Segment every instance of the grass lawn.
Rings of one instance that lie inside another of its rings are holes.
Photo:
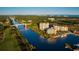
[[[2,37],[4,37],[2,42],[0,42],[0,50],[3,51],[17,51],[21,50],[19,45],[18,44],[18,43],[13,34],[11,34],[11,30],[12,29],[8,28],[4,30],[4,36]]]

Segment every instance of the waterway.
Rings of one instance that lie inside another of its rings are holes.
[[[49,43],[47,39],[40,37],[40,35],[39,35],[35,32],[31,30],[33,29],[24,29],[26,28],[22,25],[20,25],[16,28],[18,28],[19,32],[23,35],[26,40],[28,40],[29,43],[36,47],[36,49],[34,50],[41,51],[73,51],[71,49],[65,48],[65,43],[67,43],[73,46],[75,45],[73,44],[79,43],[79,37],[72,34],[68,34],[67,37],[63,38],[57,38],[57,41],[55,42]],[[16,21],[15,22],[16,24]]]

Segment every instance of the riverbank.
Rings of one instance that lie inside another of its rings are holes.
[[[13,30],[15,34],[15,37],[22,51],[29,51],[30,50],[31,51],[34,47],[28,43],[30,42],[27,41],[27,38],[26,40],[15,26],[13,29]]]
[[[0,43],[0,51],[20,51],[21,50],[19,45],[18,44],[18,43],[14,36],[11,32],[11,28],[6,28],[3,33],[3,39]]]
[[[34,47],[28,43],[28,42],[20,33],[15,27],[10,27],[6,28],[3,32],[3,36],[2,34],[3,37],[0,42],[0,51],[31,51]]]

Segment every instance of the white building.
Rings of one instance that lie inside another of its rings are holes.
[[[58,31],[60,30],[60,26],[55,26],[54,24],[54,28],[57,32]]]
[[[54,26],[54,29],[57,31],[68,31],[68,27],[66,26]]]
[[[62,26],[54,25],[53,27],[49,28],[49,23],[40,23],[39,26],[40,30],[44,30],[47,29],[46,33],[49,34],[56,34],[58,30],[59,31],[68,31],[68,27],[66,26]]]
[[[58,32],[52,27],[47,30],[47,34],[56,34]]]
[[[68,27],[66,26],[56,26],[52,27],[47,30],[47,34],[56,34],[58,30],[59,31],[68,31]]]
[[[63,31],[68,31],[68,27],[64,26],[63,27],[62,26],[60,30]]]
[[[48,20],[54,21],[56,19],[54,18],[48,18]]]
[[[40,30],[46,30],[44,29],[49,28],[49,23],[41,23],[39,24]]]
[[[29,20],[27,21],[31,23],[32,21],[33,20]]]

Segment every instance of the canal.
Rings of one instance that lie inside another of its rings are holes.
[[[22,25],[18,25],[18,27],[17,27],[19,31],[24,37],[24,38],[28,40],[28,42],[34,46],[35,46],[37,51],[73,51],[71,49],[65,48],[65,43],[67,43],[73,46],[75,44],[79,42],[79,37],[76,36],[71,34],[67,35],[67,37],[65,38],[58,38],[56,42],[48,43],[50,42],[46,41],[48,40],[41,37],[39,36],[41,35],[39,35],[35,32],[30,29],[24,29],[26,28]],[[18,22],[14,21],[13,21],[14,24]]]

